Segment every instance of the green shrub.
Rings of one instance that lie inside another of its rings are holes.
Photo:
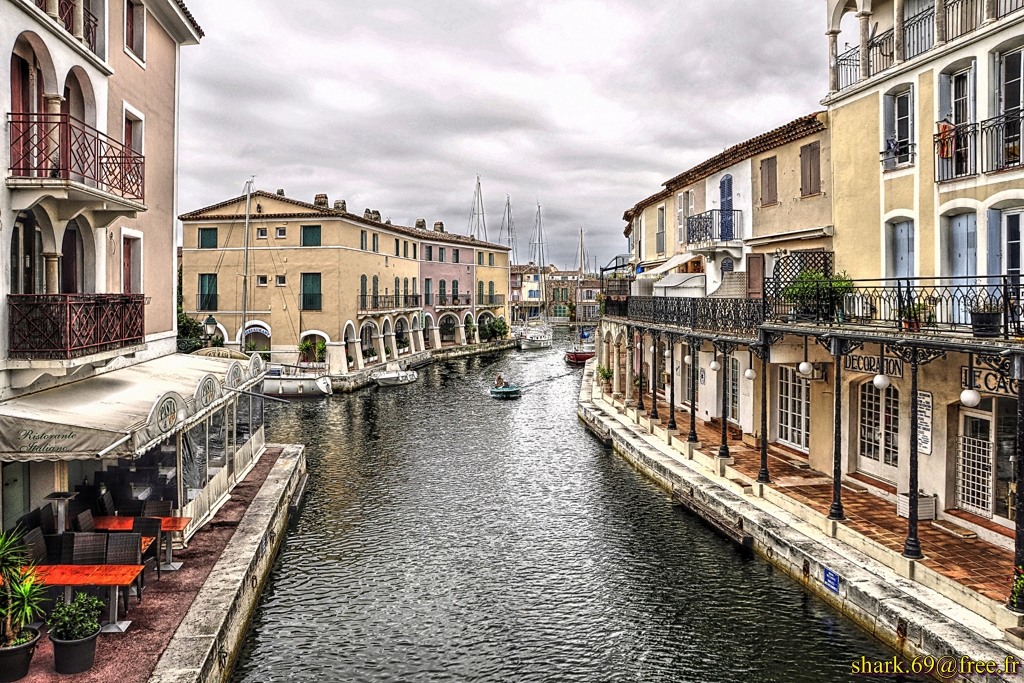
[[[82,593],[77,593],[71,603],[62,602],[56,606],[47,620],[47,624],[50,635],[58,640],[67,641],[81,640],[95,634],[100,628],[99,619],[104,606],[102,601],[95,597]]]

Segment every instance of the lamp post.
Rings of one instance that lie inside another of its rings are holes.
[[[213,336],[217,333],[217,322],[211,313],[202,324],[205,342],[205,346],[209,347],[212,341]]]

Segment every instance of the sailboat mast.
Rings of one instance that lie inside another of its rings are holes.
[[[538,202],[537,215],[537,247],[541,300],[541,308],[542,316],[546,321],[547,315],[546,280],[546,272],[544,242],[541,211],[541,206]]]
[[[474,203],[469,222],[469,236],[488,242],[484,204],[482,194],[481,179],[478,174],[476,177],[476,186],[474,196]]]
[[[253,187],[253,181],[251,178],[246,184],[246,198],[244,240],[243,271],[242,275],[243,283],[241,302],[241,320],[240,351],[244,352],[245,348],[245,332],[247,312],[248,276],[250,229],[251,203],[251,195]]]

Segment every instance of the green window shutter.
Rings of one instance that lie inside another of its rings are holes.
[[[488,256],[489,266],[494,266],[494,254],[489,252]]]
[[[482,300],[482,299],[484,295],[484,282],[479,280],[478,285],[478,299]]]
[[[199,248],[206,249],[216,249],[218,246],[218,233],[217,228],[199,228]]]
[[[316,226],[302,226],[302,246],[307,247],[321,246],[321,226]]]
[[[321,273],[303,273],[301,276],[301,296],[302,310],[322,310]]]

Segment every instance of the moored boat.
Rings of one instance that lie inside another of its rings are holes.
[[[332,395],[333,391],[332,383],[326,369],[312,368],[280,364],[269,366],[264,382],[263,394],[273,396],[304,397],[316,397]]]
[[[414,383],[418,378],[418,373],[413,370],[408,370],[400,365],[392,363],[388,363],[385,370],[372,374],[371,378],[379,387],[398,386]]]

